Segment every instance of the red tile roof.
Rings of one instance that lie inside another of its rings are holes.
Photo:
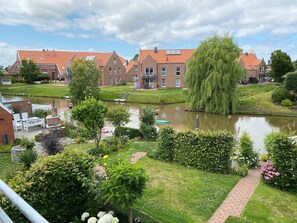
[[[129,61],[127,66],[126,64],[126,71],[127,73],[132,69],[134,65],[138,65],[140,63],[136,61],[130,61]]]
[[[257,70],[258,68],[258,66],[262,60],[263,59],[258,59],[255,55],[254,53],[241,53],[240,58],[239,56],[239,60],[241,60],[243,64],[243,67],[248,70]]]
[[[37,64],[56,64],[58,68],[61,73],[65,70],[69,62],[69,61],[82,58],[93,57],[98,63],[102,68],[107,62],[110,57],[111,57],[112,53],[107,53],[85,52],[77,52],[65,51],[43,50],[39,51],[23,50],[18,50],[18,59],[23,60],[21,59],[26,59],[26,60],[30,59],[34,60]],[[125,59],[119,56],[123,64],[125,63]]]
[[[157,61],[157,63],[184,63],[189,59],[191,58],[192,54],[195,50],[196,49],[187,49],[167,50],[160,50],[158,49],[156,53],[155,50],[140,50],[139,61],[141,62],[149,55],[151,55],[153,59]],[[175,55],[174,51],[179,51]],[[170,51],[172,52],[167,52]]]

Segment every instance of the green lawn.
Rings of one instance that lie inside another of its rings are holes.
[[[154,219],[168,223],[189,223],[206,222],[226,197],[227,195],[238,181],[240,177],[233,175],[214,174],[185,167],[175,164],[158,161],[146,157],[141,159],[138,163],[144,167],[150,177],[143,198],[133,207],[138,211],[145,213]],[[109,162],[129,161],[132,154],[138,151],[149,151],[157,147],[157,142],[130,142],[123,150],[109,155]],[[66,149],[74,149],[78,146],[82,150],[90,148],[93,144],[83,144],[79,145],[69,145]]]
[[[245,208],[243,213],[241,217],[246,219],[251,222],[264,223],[293,223],[297,222],[297,194],[294,194],[287,192],[282,191],[271,187],[261,182],[255,191],[253,195]]]
[[[0,179],[4,181],[7,175],[8,174],[12,174],[14,170],[16,170],[18,166],[17,164],[11,162],[11,154],[9,153],[2,153],[4,154],[0,154]]]

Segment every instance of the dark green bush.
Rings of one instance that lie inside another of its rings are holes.
[[[129,139],[133,139],[139,137],[143,136],[142,135],[139,129],[132,128],[128,127],[121,127],[122,135],[124,135],[128,136]],[[119,136],[119,131],[117,127],[115,130],[115,136]]]
[[[175,134],[174,159],[177,163],[184,165],[211,172],[226,173],[230,171],[230,157],[232,149],[234,142],[232,134],[228,132],[206,132],[182,131]]]
[[[118,151],[124,147],[124,145],[122,143],[121,139],[118,137],[112,136],[114,137],[109,137],[103,140],[104,144],[105,142],[106,150],[113,152],[114,152]]]
[[[297,71],[293,72],[291,72],[287,74],[284,82],[284,86],[287,91],[292,91],[296,93],[297,93]]]
[[[95,180],[94,161],[92,157],[86,153],[72,151],[68,151],[54,156],[47,156],[33,164],[29,170],[19,173],[12,179],[8,182],[8,185],[51,223],[70,222],[76,216],[81,216],[81,213],[88,209],[88,202],[95,202],[96,200],[98,206],[100,205],[98,197],[98,186]],[[13,222],[26,222],[21,216],[20,212],[5,198],[1,196],[0,205],[10,217],[12,217]]]
[[[244,164],[247,164],[249,168],[257,167],[258,163],[258,155],[253,149],[253,142],[250,137],[245,131],[242,136],[240,138],[239,146],[240,156],[238,161],[240,166]]]
[[[158,158],[162,160],[168,161],[172,161],[173,159],[174,141],[174,132],[173,128],[169,126],[165,126],[165,127],[161,129],[159,134],[158,141]]]
[[[281,101],[281,105],[287,107],[289,107],[293,105],[292,101],[289,99],[285,99]]]
[[[157,138],[157,131],[155,127],[156,126],[151,125],[147,125],[142,123],[140,125],[140,131],[142,135],[142,139],[148,141],[155,141]]]
[[[264,139],[264,143],[266,151],[267,151],[269,157],[272,154],[273,144],[276,138],[277,139],[279,135],[279,132],[272,132],[268,134],[267,134]]]
[[[98,148],[92,148],[87,150],[87,153],[91,155],[91,156],[100,157],[104,154],[106,154],[104,150],[104,148],[100,147],[100,144]]]
[[[272,93],[272,101],[275,103],[281,103],[282,100],[286,99],[290,99],[291,101],[295,101],[296,99],[296,97],[292,94],[282,87],[275,89]]]
[[[297,192],[297,150],[296,146],[293,140],[284,133],[278,133],[271,144],[272,146],[272,156],[274,167],[280,174],[275,180],[274,185],[278,188],[285,190],[293,191]]]
[[[12,83],[25,83],[24,78],[18,75],[12,75],[11,78]]]
[[[50,79],[49,75],[44,73],[40,73],[40,75],[39,73],[35,79],[35,81],[49,80]]]

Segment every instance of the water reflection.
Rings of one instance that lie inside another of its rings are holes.
[[[157,107],[159,111],[158,119],[169,120],[171,126],[175,129],[195,129],[196,117],[197,113],[199,117],[199,128],[203,130],[225,130],[229,131],[238,139],[244,131],[248,132],[252,138],[254,142],[255,149],[264,154],[264,138],[266,134],[281,128],[292,131],[297,131],[297,119],[290,117],[262,116],[250,116],[238,115],[226,116],[196,112],[185,111],[185,104],[157,105],[130,104],[126,103],[125,105],[132,111],[133,115],[140,114],[145,106],[155,109]],[[67,106],[69,101],[64,99],[55,99],[54,102],[59,111],[63,112]],[[47,98],[32,98],[32,102],[38,104],[52,104],[54,99]],[[4,100],[21,99],[21,97],[9,97],[5,96]],[[109,106],[115,105],[115,103],[107,102]],[[165,125],[157,125],[161,127]]]

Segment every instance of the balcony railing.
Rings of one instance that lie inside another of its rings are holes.
[[[35,223],[50,223],[44,218],[34,209],[27,203],[17,194],[7,185],[0,179],[0,192],[2,192],[6,198],[12,202],[16,208],[18,208],[26,217],[30,222]],[[0,223],[13,223],[13,222],[5,212],[0,208]]]
[[[155,78],[156,77],[156,73],[141,73],[141,76],[144,78]]]

